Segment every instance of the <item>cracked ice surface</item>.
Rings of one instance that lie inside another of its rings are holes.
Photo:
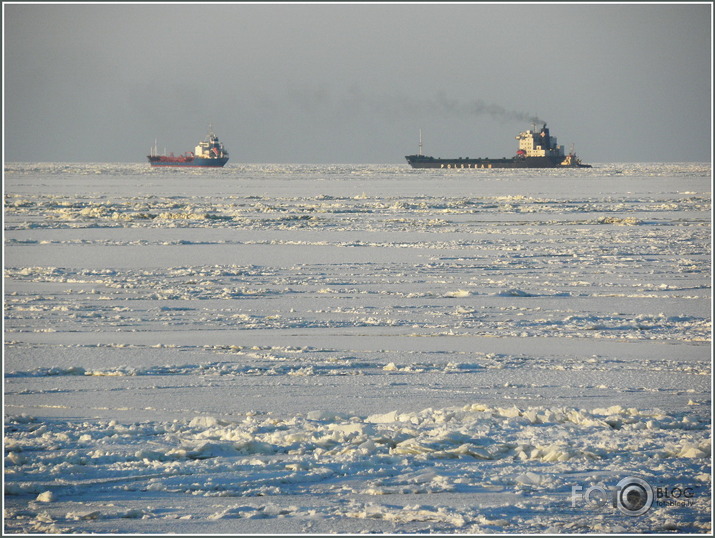
[[[5,167],[5,400],[5,531],[14,532],[320,533],[324,532],[459,533],[709,532],[711,513],[711,169],[701,164],[606,164],[583,170],[422,171],[401,166],[337,165],[230,165],[220,170],[152,170],[143,165],[10,163]],[[643,516],[629,517],[610,506],[574,501],[574,487],[612,487],[628,475],[643,478],[655,488],[692,488],[688,502],[654,504]]]

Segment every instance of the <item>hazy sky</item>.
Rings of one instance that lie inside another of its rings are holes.
[[[530,127],[529,116],[543,118],[566,150],[573,144],[584,162],[711,161],[712,136],[712,4],[675,4],[339,4],[4,4],[4,137],[5,161],[144,162],[153,142],[178,154],[193,149],[211,124],[232,155],[230,163],[404,163],[404,155],[417,152],[419,128],[423,131],[424,153],[435,156],[503,157],[515,154],[517,133]]]

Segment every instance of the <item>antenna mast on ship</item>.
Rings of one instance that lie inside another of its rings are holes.
[[[422,156],[423,154],[422,150],[423,146],[422,141],[422,131],[420,128],[419,133],[419,148],[418,155]]]

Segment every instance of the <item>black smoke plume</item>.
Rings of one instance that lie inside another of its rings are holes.
[[[337,98],[326,88],[294,90],[291,95],[296,106],[307,114],[327,114],[334,117],[345,115],[351,116],[357,114],[374,114],[394,120],[434,115],[452,118],[487,116],[502,122],[511,121],[523,123],[545,123],[534,114],[509,109],[498,104],[488,103],[481,99],[463,100],[448,97],[442,92],[430,98],[422,99],[405,96],[367,94],[360,87],[354,86],[341,96]]]

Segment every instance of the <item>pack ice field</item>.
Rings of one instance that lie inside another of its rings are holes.
[[[322,533],[326,532],[453,533],[711,532],[711,167],[695,163],[594,164],[592,169],[504,170],[416,170],[404,165],[229,165],[220,169],[154,170],[147,165],[10,163],[5,165],[4,296],[4,367],[5,531],[13,533]],[[656,499],[646,513],[630,518],[607,503],[585,502],[583,492],[610,488],[626,476],[641,477],[660,492],[690,491],[688,499]]]

